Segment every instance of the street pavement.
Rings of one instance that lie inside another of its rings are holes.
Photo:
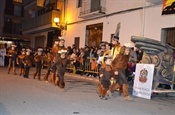
[[[66,73],[65,78],[66,86],[64,91],[60,90],[57,86],[55,86],[49,82],[45,82],[42,78],[41,81],[32,79],[32,75],[34,72],[34,68],[31,69],[29,79],[23,77],[18,75],[7,74],[7,67],[0,67],[0,115],[175,115],[175,96],[165,96],[165,94],[153,95],[151,100],[132,96],[133,100],[129,101],[124,100],[123,97],[118,95],[118,91],[114,93],[114,97],[112,97],[107,100],[102,100],[97,96],[96,90],[98,79],[90,78],[83,76],[76,75],[74,74]],[[47,72],[44,68],[42,71],[42,76]],[[130,95],[132,91],[132,85],[130,85]]]

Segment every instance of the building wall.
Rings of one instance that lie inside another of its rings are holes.
[[[169,15],[161,15],[162,7],[162,5],[159,5],[154,7],[148,8],[146,9],[145,13],[145,17],[144,32],[144,36],[147,37],[155,39],[160,41],[164,39],[165,38],[161,38],[161,29],[164,28],[175,27],[175,14]]]
[[[131,12],[129,12],[117,13],[123,10],[131,9],[135,8],[142,7],[143,3],[143,1],[138,2],[138,0],[137,0],[130,2],[126,1],[126,0],[122,2],[122,1],[107,0],[106,2],[107,14],[115,13],[117,14],[106,16],[107,17],[96,18],[92,20],[86,19],[78,18],[79,16],[80,8],[76,8],[76,0],[69,0],[68,2],[67,11],[67,15],[68,26],[67,31],[65,35],[66,41],[66,45],[68,46],[72,46],[72,43],[74,43],[74,37],[80,37],[80,47],[84,47],[85,43],[86,26],[98,23],[103,23],[103,41],[107,41],[110,42],[111,36],[111,34],[114,34],[116,27],[119,22],[121,23],[120,37],[120,41],[123,45],[124,42],[130,42],[130,39],[132,35],[141,35],[143,34],[142,30],[143,14],[143,10],[138,10]],[[120,3],[119,7],[116,7],[118,3],[119,5]]]
[[[122,0],[106,0],[107,15],[108,14],[114,13],[111,15],[104,17],[98,18],[91,20],[84,19],[78,18],[80,10],[80,8],[76,8],[77,1],[75,0],[68,0],[66,19],[67,17],[68,26],[67,31],[65,35],[66,41],[66,46],[71,46],[74,42],[74,37],[80,37],[80,47],[84,47],[85,42],[86,26],[91,24],[102,23],[103,23],[103,41],[108,41],[109,43],[112,34],[114,33],[116,29],[117,23],[121,22],[121,27],[119,37],[120,35],[120,41],[122,45],[126,42],[130,42],[131,36],[143,36],[161,41],[161,32],[161,28],[174,27],[175,27],[175,15],[169,15],[163,16],[161,15],[163,2],[162,0],[162,4],[157,5],[146,2],[148,1],[142,0],[134,0],[130,1],[126,0],[120,1]],[[116,12],[123,11],[124,11],[128,9],[140,8],[138,7],[143,7],[143,9],[139,9],[137,10],[118,13]],[[146,7],[146,6],[154,5],[151,7]]]

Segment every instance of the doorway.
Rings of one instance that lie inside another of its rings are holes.
[[[76,37],[75,36],[74,41],[75,48],[79,48],[79,45],[80,37]]]
[[[99,24],[95,24],[86,26],[86,34],[85,45],[92,47],[97,46],[99,45],[102,40],[103,28],[103,23],[97,23]]]
[[[40,47],[44,48],[44,46],[45,36],[39,36],[35,37],[35,48],[39,48]]]

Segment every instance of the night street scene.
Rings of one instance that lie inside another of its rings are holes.
[[[175,115],[175,21],[175,0],[80,0],[0,0],[0,115]]]

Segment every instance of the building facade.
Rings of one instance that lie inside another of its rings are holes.
[[[23,13],[23,7],[22,0],[1,0],[0,3],[0,44],[1,46],[6,43],[8,45],[9,45],[14,42],[17,43],[26,44],[30,42],[23,39],[25,39],[25,36],[22,35],[22,29]]]
[[[120,40],[121,44],[123,44],[126,42],[130,42],[131,36],[142,36],[158,40],[164,42],[168,43],[172,43],[172,45],[175,45],[175,14],[169,15],[162,15],[163,0],[68,0],[66,6],[66,17],[65,19],[67,23],[67,30],[65,35],[66,41],[66,45],[70,47],[73,43],[77,46],[83,47],[86,45],[91,46],[98,45],[100,41],[106,41],[110,42],[112,36],[115,32],[118,27]]]
[[[58,36],[61,36],[62,32],[61,30],[64,30],[64,28],[61,24],[64,19],[64,1],[62,0],[24,0],[24,20],[25,20],[22,25],[23,33],[25,35],[26,35],[30,36],[31,44],[31,45],[33,48],[49,46],[50,48],[52,45],[54,40],[58,38]],[[55,22],[58,21],[60,22]],[[56,19],[58,20],[55,20]]]
[[[75,46],[80,48],[86,45],[91,46],[97,46],[101,41],[105,41],[110,42],[113,35],[117,29],[120,39],[120,43],[123,44],[126,42],[130,42],[131,36],[142,36],[155,39],[157,40],[175,45],[175,14],[167,15],[162,15],[163,0],[101,0],[23,0],[22,2],[23,10],[21,11],[23,16],[22,21],[22,25],[19,32],[22,33],[23,38],[30,40],[30,45],[34,48],[47,46],[51,47],[54,41],[60,36],[64,36],[66,41],[65,46],[72,46],[73,43]],[[13,2],[21,0],[7,0]],[[4,21],[0,21],[0,25],[3,25]],[[5,24],[6,26],[9,24]],[[3,26],[0,27],[3,28]]]

